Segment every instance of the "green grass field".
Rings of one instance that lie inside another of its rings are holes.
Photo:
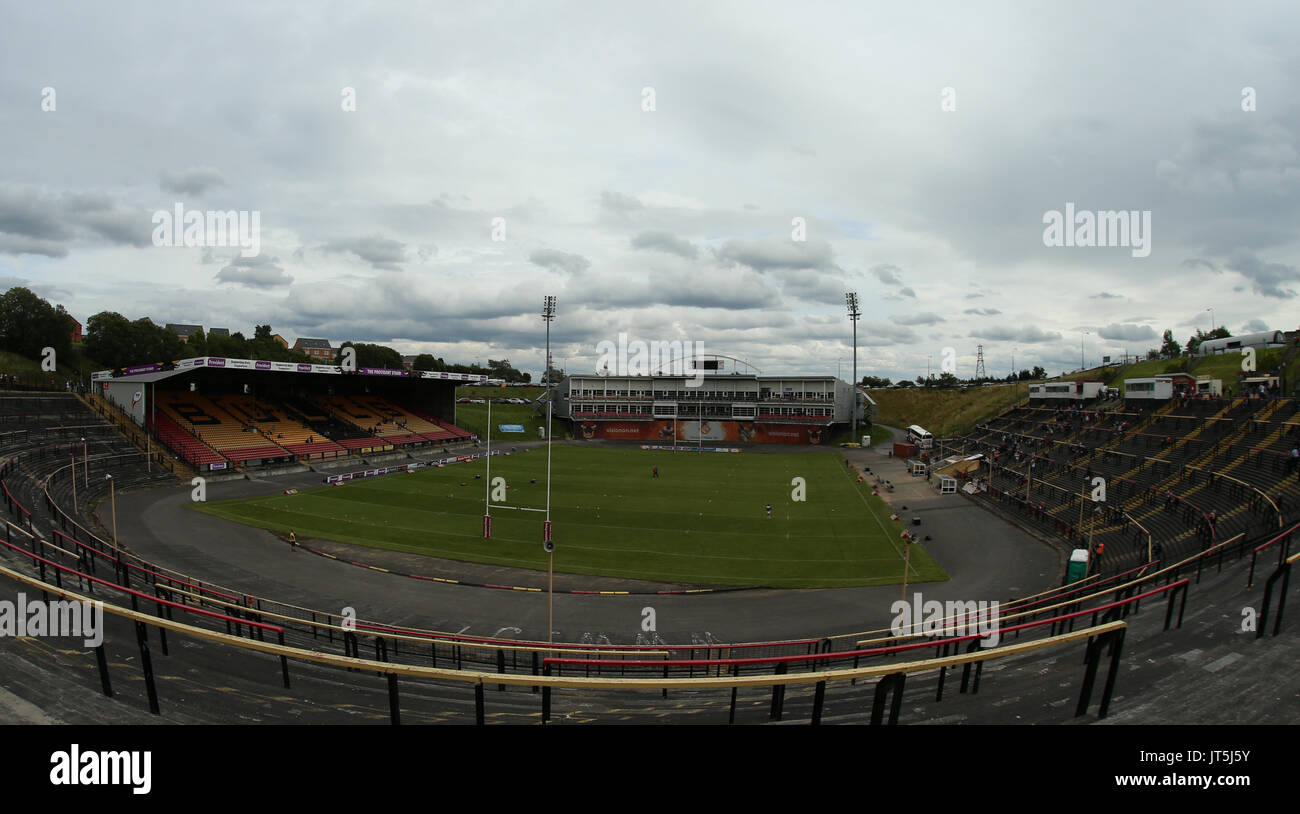
[[[681,583],[811,588],[888,584],[902,582],[902,523],[888,520],[891,510],[845,470],[842,457],[830,451],[799,454],[693,454],[559,445],[553,448],[552,512],[556,571]],[[460,560],[544,570],[547,558],[541,546],[543,513],[495,509],[492,540],[481,538],[485,491],[482,460],[407,474],[390,475],[301,493],[196,505],[197,510],[266,529],[357,544]],[[493,457],[490,476],[506,478],[509,505],[537,508],[545,506],[545,448]],[[920,545],[912,546],[910,582],[939,581],[948,578]],[[792,501],[793,477],[806,479],[806,501]],[[766,503],[773,504],[773,519],[765,518]],[[651,479],[651,467],[659,466],[661,478]]]

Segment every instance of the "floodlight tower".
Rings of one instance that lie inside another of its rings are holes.
[[[553,403],[551,386],[552,368],[549,344],[550,324],[555,319],[556,296],[546,295],[541,315],[546,325],[546,359],[545,364],[547,416],[546,425],[547,455],[547,477],[546,509],[544,525],[544,546],[548,556],[548,646],[553,640],[553,553],[554,547],[551,541],[550,501],[551,479],[551,446]]]
[[[845,295],[848,316],[853,325],[853,382],[851,388],[851,441],[857,438],[857,389],[858,381],[856,365],[857,357],[856,332],[856,324],[861,314],[859,307],[858,293],[848,291]]]
[[[987,376],[985,368],[983,347],[981,343],[977,348],[976,380],[979,381],[983,380]]]

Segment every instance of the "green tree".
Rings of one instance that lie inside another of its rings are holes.
[[[441,364],[442,360],[426,353],[417,355],[412,365],[412,369],[418,371],[438,371],[442,370]]]
[[[1181,355],[1181,345],[1174,339],[1172,330],[1167,329],[1163,332],[1162,339],[1162,345],[1160,349],[1161,355],[1166,358],[1175,358]]]
[[[343,348],[352,347],[356,352],[356,369],[369,368],[399,370],[405,369],[401,354],[392,348],[376,344],[345,342],[339,347],[335,360],[335,364],[342,364]]]
[[[7,290],[0,298],[0,348],[31,359],[42,357],[45,347],[53,348],[57,356],[71,357],[71,325],[69,316],[61,305],[56,308],[27,288],[15,287]]]

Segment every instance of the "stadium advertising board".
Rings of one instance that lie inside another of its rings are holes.
[[[657,420],[653,421],[576,421],[577,435],[584,439],[614,439],[664,442],[695,443],[714,441],[752,443],[821,444],[825,428],[820,426],[742,421],[686,421]]]
[[[433,466],[443,466],[458,463],[467,462],[484,457],[487,453],[473,453],[475,454],[450,457],[432,460],[428,462],[420,462],[410,463],[327,476],[325,480],[326,484],[332,484],[402,472],[409,472]],[[504,454],[510,454],[495,449],[490,455],[496,456]]]
[[[524,426],[519,424],[499,424],[498,427],[499,431],[505,433],[521,433],[525,432]]]

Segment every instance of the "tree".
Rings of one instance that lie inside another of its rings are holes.
[[[442,369],[441,364],[441,359],[438,359],[431,355],[426,353],[417,355],[412,364],[412,369],[416,371],[438,371]]]
[[[155,362],[175,361],[185,356],[186,345],[172,332],[161,326],[156,325],[146,318],[130,321],[116,312],[101,312],[88,319],[84,346],[86,354],[111,368],[116,368]]]
[[[188,336],[185,343],[187,347],[185,350],[185,355],[198,357],[218,354],[209,354],[207,340],[204,333],[201,328]]]
[[[57,357],[61,355],[71,356],[71,328],[70,317],[60,304],[57,308],[25,287],[13,287],[0,296],[0,348],[27,358],[36,359],[43,356],[45,347],[53,348]]]
[[[874,388],[890,387],[891,383],[891,379],[864,375],[861,380],[861,385],[865,387]]]
[[[1046,378],[1046,371],[1040,366],[1034,366],[1031,376],[1031,379],[1036,380],[1041,380]]]
[[[405,369],[401,354],[392,348],[376,344],[345,342],[339,347],[335,360],[336,365],[342,363],[344,348],[350,347],[354,348],[356,355],[356,369],[369,368],[399,370]]]
[[[1221,338],[1227,338],[1232,335],[1224,326],[1220,326],[1207,333],[1202,331],[1198,328],[1195,335],[1190,337],[1186,345],[1186,349],[1189,354],[1195,355],[1198,351],[1201,344],[1207,340]]]
[[[1181,345],[1174,339],[1172,330],[1166,329],[1163,333],[1162,339],[1163,341],[1160,350],[1162,357],[1167,358],[1175,358],[1181,355]]]

